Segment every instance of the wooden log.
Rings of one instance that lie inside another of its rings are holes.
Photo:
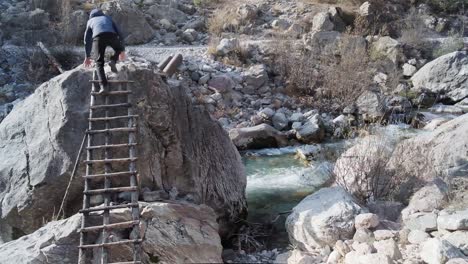
[[[138,159],[136,158],[120,158],[118,159],[114,159],[96,160],[86,160],[85,163],[89,164],[100,163],[104,163],[121,162],[130,162],[135,161]]]
[[[63,68],[59,62],[56,59],[45,45],[40,41],[38,43],[37,41],[37,46],[41,47],[40,48],[48,58],[53,65],[58,69],[60,73],[62,73],[64,72]]]

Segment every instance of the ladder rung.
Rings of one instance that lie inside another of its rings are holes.
[[[102,174],[86,175],[82,177],[85,178],[97,178],[114,177],[130,175],[134,175],[138,173],[136,171],[132,172],[130,171],[126,171],[124,172],[118,172]]]
[[[99,93],[101,92],[91,92],[92,95],[127,95],[133,93],[132,91],[126,90],[123,90],[119,91],[110,91]]]
[[[104,243],[98,244],[80,245],[79,248],[87,249],[88,248],[107,247],[119,245],[128,244],[141,243],[142,241],[142,239],[136,239],[134,240],[125,240],[113,242]]]
[[[135,132],[137,131],[136,127],[122,127],[120,128],[113,128],[98,130],[90,130],[86,132],[89,134],[105,133],[112,132]]]
[[[87,147],[88,150],[97,149],[114,148],[128,147],[137,146],[137,143],[132,143],[130,144],[121,144],[105,145],[100,145]]]
[[[120,116],[108,117],[104,117],[90,118],[87,120],[92,121],[108,121],[122,119],[134,118],[138,118],[138,115],[128,115],[124,116]]]
[[[139,224],[139,221],[125,221],[127,222],[123,222],[111,224],[97,226],[87,227],[80,229],[80,232],[89,232],[98,231],[103,229],[107,230],[116,229],[125,229]]]
[[[126,204],[122,204],[109,206],[103,206],[93,207],[85,209],[81,209],[80,212],[80,213],[84,213],[100,211],[117,209],[135,207],[139,207],[139,204],[137,203],[130,203]]]
[[[90,106],[91,109],[97,109],[106,108],[123,107],[129,107],[132,105],[129,103],[120,103],[118,104],[101,105],[98,105]]]
[[[108,83],[134,83],[134,81],[128,80],[108,80]],[[99,80],[91,80],[88,82],[95,83],[101,83],[101,81]]]
[[[100,163],[104,163],[121,162],[130,162],[135,161],[138,159],[136,158],[121,158],[117,159],[113,159],[97,160],[88,160],[84,162],[88,164]]]
[[[140,264],[143,262],[139,261],[130,261],[128,262],[117,262],[107,263],[110,264]]]
[[[114,192],[129,192],[136,191],[139,189],[135,186],[131,186],[133,187],[118,187],[101,189],[97,189],[85,191],[83,193],[86,195],[92,195],[105,193]]]

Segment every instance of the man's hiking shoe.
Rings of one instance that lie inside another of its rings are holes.
[[[101,84],[100,87],[101,87],[98,93],[101,94],[106,93],[108,89],[107,88],[108,85],[106,84],[107,85]]]
[[[112,72],[116,73],[117,71],[116,65],[116,61],[110,61],[109,64],[110,67]]]

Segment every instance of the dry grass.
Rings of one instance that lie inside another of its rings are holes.
[[[238,67],[244,66],[248,64],[248,60],[250,57],[249,48],[246,44],[241,41],[238,41],[236,46],[233,51],[226,55],[222,55],[218,54],[217,49],[218,43],[219,45],[220,39],[218,38],[212,38],[209,43],[207,53],[213,56],[217,60],[223,62],[223,64],[230,65]]]
[[[237,32],[241,26],[239,18],[236,12],[236,5],[225,5],[227,6],[221,7],[214,11],[212,15],[208,21],[208,31],[212,36],[219,37],[221,36],[223,32],[227,31],[232,32]]]

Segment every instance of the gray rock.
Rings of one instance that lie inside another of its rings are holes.
[[[182,37],[185,41],[186,41],[190,43],[194,42],[196,39],[197,41],[198,33],[196,30],[192,29],[187,29],[183,32]]]
[[[434,213],[414,213],[404,217],[403,219],[403,223],[405,227],[411,230],[432,231],[437,230],[437,215]]]
[[[299,128],[296,131],[296,138],[302,142],[305,143],[320,143],[323,139],[325,135],[325,133],[320,115],[317,114],[312,117]]]
[[[268,108],[265,108],[258,113],[258,117],[259,116],[265,120],[267,120],[267,121],[272,119],[275,114],[275,111],[270,108],[266,107]]]
[[[152,16],[153,18],[158,20],[162,19],[166,19],[170,21],[174,24],[180,23],[184,23],[188,20],[188,16],[183,12],[175,8],[174,8],[167,6],[161,6],[156,4],[156,5],[151,6],[146,12]]]
[[[271,25],[272,27],[272,28],[280,30],[287,30],[290,25],[289,21],[288,21],[284,19],[277,19],[273,21]]]
[[[451,259],[447,262],[445,263],[448,264],[468,264],[468,260],[465,258],[453,258],[455,259]]]
[[[135,80],[135,84],[131,86],[134,102],[139,102],[133,111],[140,116],[138,121],[139,141],[145,143],[138,146],[139,159],[137,163],[142,188],[147,187],[151,190],[176,187],[182,195],[193,194],[195,203],[204,203],[213,207],[219,216],[222,234],[227,231],[231,216],[241,214],[245,208],[244,192],[246,180],[240,155],[226,133],[218,123],[214,122],[204,109],[192,105],[183,87],[175,85],[171,88],[143,64],[118,64],[119,73],[111,78]],[[17,105],[13,110],[0,124],[0,157],[0,178],[1,220],[25,233],[30,233],[40,227],[59,207],[65,191],[82,136],[88,125],[88,112],[91,71],[78,67],[54,78],[36,89],[35,93]],[[67,205],[67,215],[76,212],[81,204],[82,190],[81,178],[76,176],[71,186]],[[114,137],[115,142],[124,142],[125,136]],[[206,198],[206,188],[217,191]],[[84,176],[84,165],[76,174]],[[211,167],[209,171],[200,171],[201,166]],[[200,185],[192,183],[202,181],[206,184]],[[115,170],[126,170],[115,166]],[[8,181],[15,185],[4,185]],[[185,154],[192,158],[184,158]],[[210,131],[209,135],[203,131]]]
[[[237,8],[237,13],[242,21],[254,21],[257,17],[258,13],[258,9],[257,6],[249,4],[243,4]]]
[[[229,136],[237,148],[241,150],[250,149],[258,149],[272,147],[279,147],[287,145],[287,139],[285,135],[277,130],[271,126],[266,124],[262,124],[252,127],[231,129],[229,132]]]
[[[467,52],[453,52],[440,57],[426,64],[418,71],[414,75],[411,79],[414,87],[413,90],[419,92],[426,90],[436,94],[444,95],[451,100],[456,102],[468,97],[468,72],[466,68],[468,63],[468,59]]]
[[[447,184],[440,179],[437,179],[430,183],[419,190],[412,196],[408,205],[402,212],[402,218],[405,219],[411,214],[419,212],[431,212],[442,209],[448,202],[448,188]]]
[[[361,115],[364,120],[370,120],[368,121],[376,120],[383,117],[386,111],[386,107],[383,99],[379,93],[370,91],[366,91],[357,98],[356,102],[357,112]]]
[[[244,90],[245,92],[250,94],[255,92],[261,87],[267,83],[268,79],[268,75],[266,71],[266,67],[263,65],[256,65],[251,67],[246,71],[242,73],[242,75],[243,81],[245,85]]]
[[[441,113],[458,114],[462,114],[468,112],[462,108],[461,108],[456,105],[449,105],[437,104],[428,109],[434,113]]]
[[[365,229],[369,229],[377,227],[379,224],[379,218],[376,214],[370,213],[365,213],[363,214],[357,215],[355,219],[355,225],[356,229],[364,228]]]
[[[146,202],[153,202],[157,201],[168,200],[169,199],[169,195],[166,191],[162,190],[157,190],[159,191],[147,191],[143,192],[143,200]]]
[[[412,244],[420,244],[424,242],[430,238],[430,235],[427,233],[423,231],[419,230],[411,230],[409,234],[408,235],[408,242]]]
[[[312,23],[312,29],[310,30],[318,32],[319,31],[330,31],[334,30],[334,25],[332,21],[330,19],[330,14],[327,12],[318,12],[314,17]]]
[[[427,133],[421,134],[409,139],[405,140],[398,144],[388,164],[391,169],[396,169],[403,175],[407,175],[407,177],[415,177],[424,181],[430,181],[441,175],[450,178],[466,175],[466,171],[468,168],[468,158],[466,154],[468,150],[468,114],[465,114],[441,125],[435,130]]]
[[[272,122],[274,127],[280,131],[286,129],[288,125],[288,120],[284,113],[276,113],[275,114],[272,118]]]
[[[291,124],[291,129],[296,130],[300,128],[301,126],[302,128],[302,122],[293,122],[292,126]]]
[[[323,188],[301,201],[293,210],[286,220],[286,225],[290,238],[291,243],[302,249],[309,251],[327,246],[333,246],[338,240],[349,239],[354,234],[354,219],[357,214],[361,213],[363,209],[353,201],[353,199],[346,191],[339,187],[333,187],[331,188]]]
[[[438,218],[437,221],[438,228],[441,229],[453,231],[460,230],[468,230],[468,209],[467,209],[463,211],[457,211],[451,214],[449,214],[441,213]]]
[[[294,113],[290,116],[289,121],[290,122],[292,123],[297,122],[302,122],[304,119],[304,117],[302,113]]]
[[[235,84],[233,80],[231,79],[229,75],[225,74],[217,76],[210,78],[212,79],[208,81],[208,86],[213,89],[217,91],[218,93],[225,94],[229,92],[234,88]]]
[[[204,205],[196,205],[172,203],[141,203],[141,231],[145,237],[142,247],[142,261],[147,264],[156,255],[161,262],[168,263],[180,263],[184,262],[199,263],[222,263],[221,255],[222,249],[221,240],[218,234],[218,225],[216,221],[216,215],[212,209]],[[81,228],[81,215],[77,214],[65,220],[51,222],[35,232],[8,243],[0,245],[0,258],[3,263],[37,263],[70,264],[78,262],[79,229]],[[115,262],[131,255],[132,250],[131,246],[123,246],[110,250],[110,261]],[[111,213],[111,221],[116,218],[120,221],[131,221],[131,215],[129,209],[119,210]],[[97,262],[101,252],[95,251],[93,264]],[[113,233],[112,237],[119,237],[120,233]],[[99,223],[97,218],[95,224]]]
[[[395,231],[387,230],[377,230],[375,231],[374,232],[374,237],[376,241],[391,239],[393,239],[396,235]]]
[[[372,231],[362,228],[358,228],[355,233],[353,237],[353,241],[361,243],[371,243],[374,237]]]
[[[153,30],[146,20],[142,12],[122,2],[112,1],[114,2],[107,2],[102,4],[101,8],[106,14],[111,16],[117,24],[122,25],[122,31],[124,35],[126,45],[127,44],[139,44],[146,43],[154,37],[154,32]]]
[[[384,219],[392,221],[397,221],[404,207],[402,203],[398,202],[390,201],[374,201],[369,203],[365,206],[369,209],[370,212],[378,215],[380,219]]]
[[[397,260],[402,258],[402,255],[398,247],[396,242],[392,239],[386,239],[388,240],[375,241],[374,244],[373,244],[377,251],[377,253],[385,255],[389,257],[393,260]]]
[[[445,240],[441,240],[436,238],[431,238],[422,244],[420,256],[421,256],[422,260],[429,264],[445,264],[448,260],[456,258],[463,258],[464,256],[460,251],[451,244]]]
[[[374,52],[374,56],[380,57],[382,56],[387,58],[396,64],[397,63],[403,61],[404,57],[402,49],[400,43],[396,40],[390,37],[386,36],[378,38],[374,43],[373,42],[371,47],[373,54]]]
[[[231,39],[223,38],[219,43],[216,48],[216,52],[221,55],[225,55],[228,54],[238,48],[239,44],[239,41],[235,38],[229,38]]]
[[[466,255],[468,255],[468,231],[454,231],[456,232],[449,233],[445,235],[443,235],[442,239],[446,240],[454,246],[459,249]]]
[[[410,77],[414,75],[417,70],[417,68],[415,66],[408,63],[406,63],[402,66],[403,68],[403,75],[407,77]]]

